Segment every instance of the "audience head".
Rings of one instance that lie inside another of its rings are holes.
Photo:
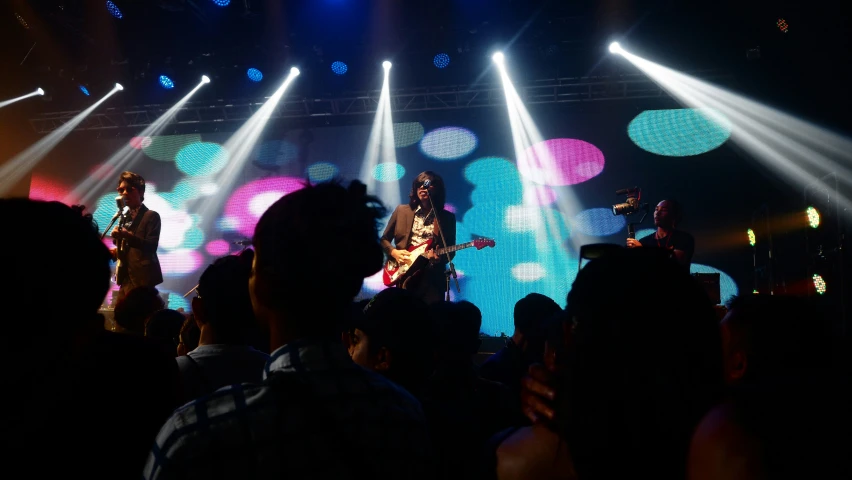
[[[683,219],[683,210],[681,204],[676,200],[670,199],[660,201],[657,205],[654,212],[654,223],[656,227],[671,228],[675,228],[680,224]]]
[[[338,334],[347,309],[361,288],[364,279],[381,269],[384,257],[378,239],[378,220],[384,216],[384,209],[379,200],[366,194],[366,186],[354,180],[347,189],[336,182],[309,185],[278,200],[262,215],[256,227],[253,242],[255,253],[250,289],[255,314],[264,326],[287,316],[286,330],[293,336],[334,335]],[[332,254],[318,244],[318,237],[324,232],[332,232],[336,238],[345,239],[345,254]],[[307,309],[313,312],[309,315],[294,315]]]
[[[179,338],[181,329],[185,319],[184,314],[175,310],[169,309],[163,309],[155,312],[149,317],[145,323],[145,336],[154,340],[161,344],[170,355],[175,355],[176,349],[180,342]]]
[[[194,314],[190,314],[185,319],[181,327],[178,339],[177,354],[179,356],[186,355],[198,347],[200,336],[200,329],[195,321]]]
[[[544,295],[537,293],[531,293],[516,302],[514,309],[514,321],[515,333],[520,335],[524,344],[518,346],[525,350],[533,359],[540,359],[544,349],[545,325],[547,321],[562,310],[554,300]]]
[[[230,255],[218,259],[203,272],[196,291],[197,295],[192,302],[192,309],[202,329],[209,328],[214,344],[242,344],[250,337],[249,333],[257,327],[254,317],[248,285],[251,271],[251,255]]]
[[[691,434],[702,417],[719,399],[723,389],[720,338],[718,323],[702,289],[674,261],[640,249],[624,249],[593,260],[580,271],[569,294],[566,316],[569,321],[570,342],[562,362],[564,367],[559,388],[564,391],[557,415],[563,415],[563,429],[579,476],[610,478],[624,476],[640,462],[657,476],[682,478]],[[664,294],[664,306],[653,301]]]
[[[470,302],[462,301],[456,303],[448,302],[439,302],[429,306],[433,333],[434,350],[438,355],[469,356],[477,353],[481,342],[479,335],[481,326],[482,316],[480,309]]]
[[[355,363],[383,374],[403,386],[410,389],[414,388],[432,372],[432,354],[427,332],[431,332],[428,306],[411,292],[398,288],[390,288],[377,293],[364,309],[364,314],[351,333],[348,346],[350,353]]]
[[[725,379],[729,384],[756,383],[773,378],[777,379],[793,372],[814,371],[828,369],[832,363],[833,342],[829,323],[813,303],[801,298],[773,295],[745,295],[734,298],[729,304],[729,311],[721,323],[722,345],[724,357]]]
[[[52,337],[60,339],[82,328],[90,328],[96,321],[98,310],[110,286],[110,255],[90,220],[81,216],[80,212],[58,202],[47,202],[24,199],[0,199],[0,216],[6,224],[27,232],[36,232],[48,225],[51,231],[61,232],[61,241],[57,242],[56,235],[32,235],[28,237],[26,254],[22,254],[20,240],[10,235],[0,236],[0,249],[4,271],[8,277],[0,297],[7,308],[14,305],[32,308],[39,318],[40,329]],[[59,288],[40,288],[39,285],[46,285],[48,278],[62,280]],[[31,338],[33,332],[7,332],[11,338]],[[32,324],[25,322],[6,322],[14,329],[19,325],[31,330]]]
[[[114,318],[116,323],[126,331],[139,334],[144,336],[145,330],[145,321],[154,313],[165,308],[165,305],[156,288],[147,286],[140,286],[132,289],[127,294],[116,306],[114,312]]]

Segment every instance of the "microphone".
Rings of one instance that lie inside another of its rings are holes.
[[[428,190],[428,189],[431,185],[432,182],[431,179],[428,179],[423,182],[422,187],[423,188]]]
[[[123,196],[117,196],[115,199],[118,210],[112,220],[113,222],[117,219],[122,215],[125,208],[125,201]]]

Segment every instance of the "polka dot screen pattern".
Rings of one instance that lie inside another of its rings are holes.
[[[650,110],[642,112],[631,121],[628,127],[628,135],[635,144],[646,151],[660,155],[672,157],[682,157],[699,155],[715,149],[725,143],[730,136],[732,127],[729,121],[718,112],[695,109],[674,109],[672,110]]]
[[[101,162],[127,143],[137,152],[131,168],[147,178],[146,205],[160,214],[163,223],[158,252],[166,281],[159,288],[170,293],[170,308],[190,308],[181,295],[193,287],[204,268],[219,256],[237,253],[244,247],[235,243],[251,239],[255,225],[265,210],[282,196],[314,183],[341,177],[346,180],[359,177],[379,194],[396,185],[403,203],[417,173],[431,169],[445,177],[448,207],[456,215],[457,244],[484,237],[495,240],[495,248],[459,250],[454,261],[459,274],[460,294],[453,287],[452,298],[472,300],[483,312],[482,332],[492,335],[513,333],[513,303],[531,292],[543,293],[563,305],[580,264],[573,241],[623,243],[627,234],[625,217],[612,215],[610,206],[620,200],[613,192],[632,181],[631,169],[642,168],[649,163],[620,160],[644,154],[645,158],[707,152],[724,142],[728,135],[695,111],[654,111],[631,115],[598,140],[572,132],[533,145],[516,158],[509,134],[498,125],[399,122],[394,125],[395,162],[381,160],[369,170],[362,167],[370,126],[314,128],[310,143],[301,131],[272,133],[261,139],[240,168],[224,170],[232,158],[224,146],[229,134],[201,134],[140,137],[94,142]],[[87,154],[88,162],[70,163],[57,153],[55,161],[45,160],[33,174],[30,197],[46,200],[61,199],[100,165]],[[102,230],[114,215],[115,184],[109,180],[120,172],[112,170],[94,199],[86,202]],[[733,278],[710,265],[695,263],[692,272],[721,272],[723,302],[738,291]],[[380,273],[366,279],[358,298],[368,298],[384,288]],[[628,150],[612,157],[605,138],[619,132]],[[203,207],[216,199],[222,207],[203,219]],[[219,175],[234,170],[231,186],[224,192]],[[650,218],[637,230],[637,239],[653,231]],[[629,122],[628,137],[623,133]]]

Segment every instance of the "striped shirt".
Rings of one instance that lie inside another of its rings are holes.
[[[431,478],[431,457],[427,428],[419,402],[403,389],[380,376],[354,364],[342,344],[334,341],[305,339],[285,345],[274,351],[264,369],[264,380],[258,385],[246,384],[229,386],[187,404],[176,411],[161,429],[143,472],[146,479],[195,478],[208,480],[220,478],[370,478],[383,479]]]

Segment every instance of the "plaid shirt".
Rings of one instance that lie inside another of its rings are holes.
[[[357,366],[339,342],[302,340],[281,347],[273,352],[265,367],[264,380],[258,385],[245,384],[226,387],[187,404],[177,410],[161,429],[144,469],[144,479],[181,478],[215,479],[258,478],[359,478],[386,479],[431,478],[431,455],[427,428],[420,404],[409,393],[379,375]]]

